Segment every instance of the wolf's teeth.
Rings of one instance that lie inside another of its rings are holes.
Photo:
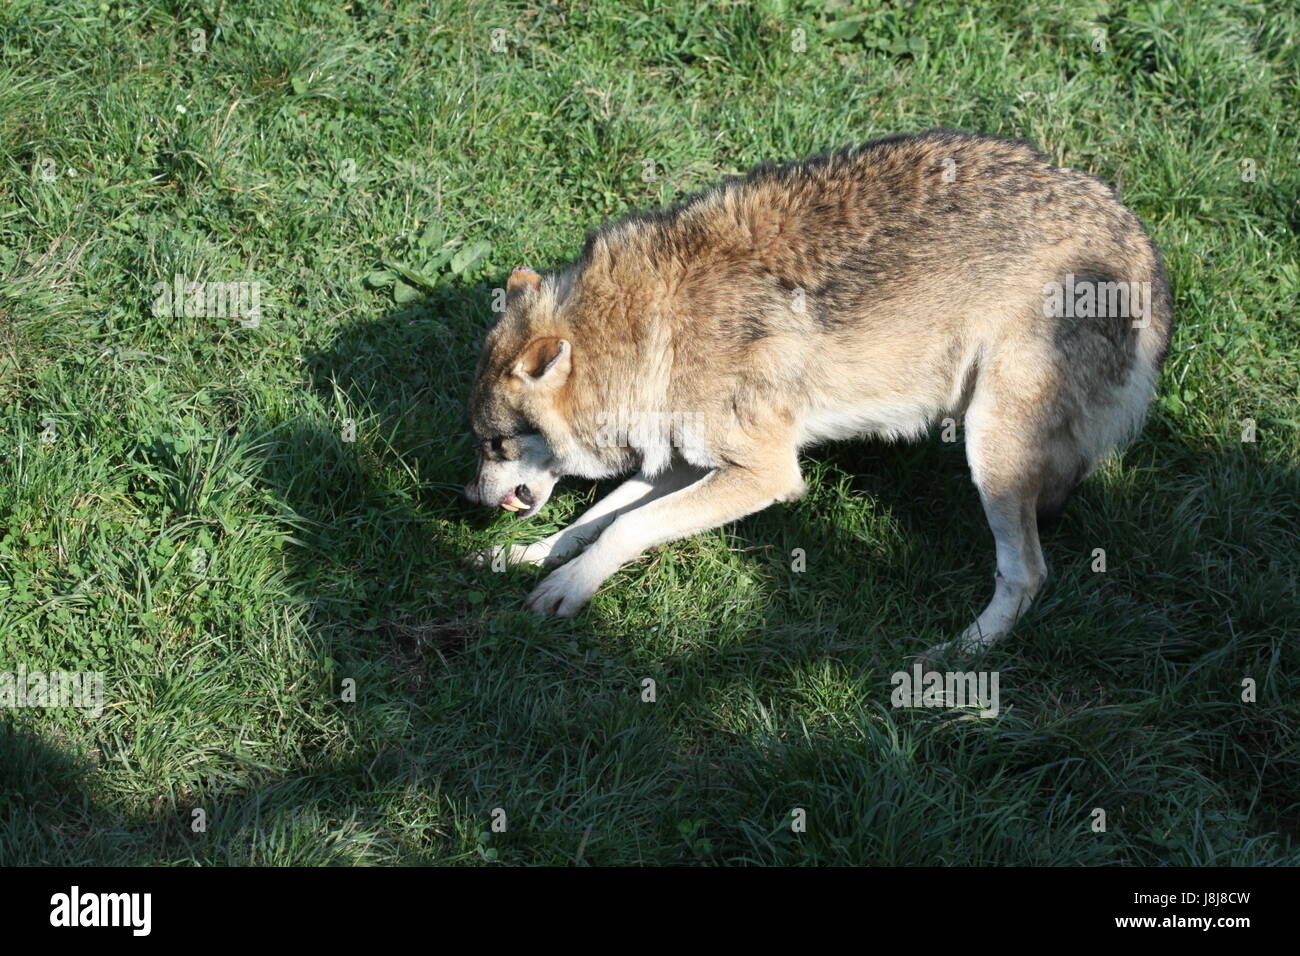
[[[519,505],[515,505],[504,503],[502,503],[501,507],[506,510],[513,512],[517,512],[522,510],[523,506]]]

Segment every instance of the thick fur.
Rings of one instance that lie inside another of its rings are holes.
[[[725,523],[803,493],[797,452],[815,442],[869,435],[890,439],[915,438],[946,416],[964,421],[967,456],[997,547],[994,600],[962,638],[983,646],[1005,633],[1039,590],[1046,572],[1037,534],[1037,518],[1058,514],[1074,486],[1141,427],[1172,332],[1172,308],[1161,256],[1138,220],[1106,185],[1086,174],[1056,167],[1026,142],[938,130],[880,140],[790,165],[764,166],[661,212],[630,216],[594,231],[577,261],[545,278],[525,270],[512,276],[505,314],[487,336],[470,405],[471,424],[485,451],[470,496],[495,506],[521,474],[536,474],[546,496],[562,474],[599,478],[635,471],[636,476],[571,528],[508,557],[548,564],[589,548],[541,583],[528,602],[541,613],[575,614],[607,576],[646,548]],[[1140,283],[1146,313],[1080,318],[1046,313],[1047,288],[1069,283]],[[665,440],[659,433],[609,441],[610,418],[650,412],[690,422],[690,441]],[[529,464],[504,446],[524,435],[541,435],[546,450]],[[507,460],[493,466],[493,448]]]

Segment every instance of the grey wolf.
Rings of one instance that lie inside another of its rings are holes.
[[[560,477],[629,478],[565,529],[532,544],[476,556],[557,567],[531,592],[527,606],[545,615],[574,616],[613,572],[648,549],[733,521],[804,493],[799,451],[819,442],[865,436],[894,440],[918,437],[947,416],[963,423],[967,459],[995,544],[995,585],[991,602],[958,639],[962,647],[983,648],[1006,633],[1038,593],[1048,572],[1037,533],[1102,459],[1141,429],[1174,324],[1162,256],[1139,220],[1104,182],[1053,164],[1028,143],[949,130],[890,137],[784,166],[767,164],[665,210],[628,216],[593,231],[576,261],[545,276],[523,266],[509,276],[503,314],[485,337],[468,414],[479,454],[478,473],[465,492],[471,500],[528,518],[542,510]]]

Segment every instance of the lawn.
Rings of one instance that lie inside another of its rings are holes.
[[[1300,374],[1300,50],[1300,12],[1283,1],[895,3],[730,2],[420,3],[403,0],[148,0],[100,3],[14,0],[0,7],[0,669],[102,673],[103,713],[65,707],[0,709],[0,864],[1295,864],[1300,858]],[[459,493],[475,467],[464,405],[495,292],[516,264],[554,269],[579,253],[585,231],[625,211],[665,204],[754,165],[935,125],[1030,138],[1057,160],[1114,183],[1166,252],[1178,324],[1149,423],[1137,442],[1088,481],[1043,544],[1052,577],[1033,609],[978,666],[1000,675],[1000,710],[893,707],[891,676],[967,624],[992,595],[993,546],[958,442],[841,443],[806,456],[807,498],[652,553],[621,571],[576,620],[538,619],[522,605],[540,570],[471,568],[463,557],[488,544],[531,541],[563,525],[606,488],[572,480],[532,523],[469,505]],[[192,282],[230,283],[231,303],[171,294]]]

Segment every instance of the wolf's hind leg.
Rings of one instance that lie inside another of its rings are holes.
[[[966,413],[967,458],[996,547],[995,591],[989,605],[949,648],[960,651],[984,650],[1007,633],[1037,595],[1048,573],[1038,535],[1037,513],[1045,496],[1057,496],[1062,466],[1073,472],[1077,456],[1068,437],[1052,414],[1054,406],[1050,390],[1027,380],[1012,381],[988,368]]]
[[[1015,491],[991,495],[981,488],[981,497],[988,522],[995,538],[996,556],[995,591],[989,605],[958,639],[958,650],[982,650],[1006,634],[1031,603],[1041,587],[1047,573],[1037,531],[1036,504],[1031,495]]]

